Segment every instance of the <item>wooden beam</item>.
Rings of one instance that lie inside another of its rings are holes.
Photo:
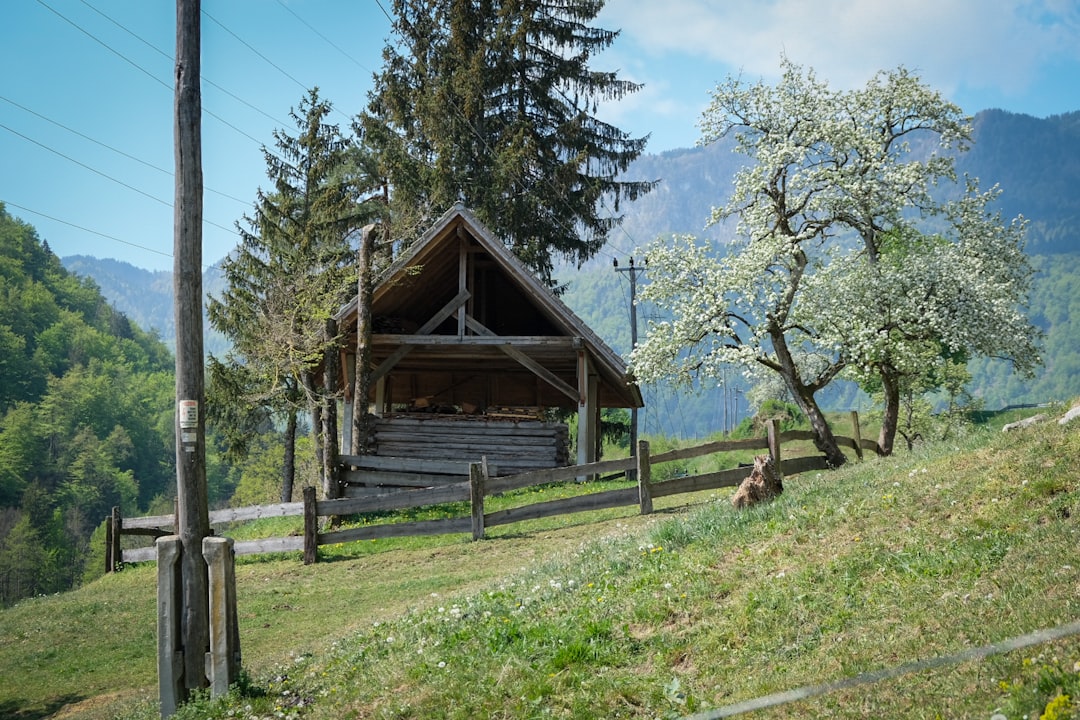
[[[416,335],[427,335],[451,315],[469,299],[470,293],[466,290],[462,290],[421,327],[417,330]],[[371,381],[375,382],[383,377],[406,355],[411,351],[413,345],[404,345],[393,353],[380,364],[372,374]]]
[[[554,388],[574,400],[578,400],[578,394],[576,389],[513,346],[508,344],[497,344],[500,350],[526,368],[544,380]],[[482,336],[500,339],[495,333],[471,317],[466,317],[467,327]]]
[[[429,346],[453,345],[476,346],[501,346],[505,345],[521,347],[566,349],[567,350],[575,349],[575,338],[544,336],[498,336],[493,333],[489,335],[476,335],[470,336],[417,334],[409,335],[381,334],[373,335],[373,341],[376,345]],[[476,320],[468,324],[483,327]]]

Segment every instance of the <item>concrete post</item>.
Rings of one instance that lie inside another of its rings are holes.
[[[209,616],[210,649],[206,661],[206,674],[210,681],[211,695],[215,697],[226,694],[230,686],[239,679],[240,654],[235,585],[235,557],[232,538],[208,537],[203,540],[202,548],[203,556],[208,566]]]
[[[183,683],[184,657],[182,649],[181,622],[182,607],[180,559],[182,548],[180,536],[173,535],[157,538],[156,545],[157,554],[158,666],[160,713],[163,719],[173,716],[185,695]]]

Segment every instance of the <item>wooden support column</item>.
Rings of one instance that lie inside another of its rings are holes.
[[[595,443],[598,433],[596,408],[598,399],[598,384],[596,376],[592,373],[591,361],[585,348],[579,348],[577,352],[578,423],[577,440],[577,465],[587,464],[596,461]],[[585,477],[580,477],[578,481],[583,481]]]

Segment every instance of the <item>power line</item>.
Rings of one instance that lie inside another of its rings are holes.
[[[0,127],[40,147],[107,179],[144,196],[169,208],[174,208],[173,203],[166,201],[114,177],[44,144],[1,123]],[[237,234],[235,230],[204,218],[203,223],[216,227],[232,234]]]
[[[281,0],[277,0],[279,5],[329,45],[360,68],[365,71],[373,73],[373,71],[368,68],[357,60],[351,55],[333,42],[317,29],[305,20]]]
[[[86,6],[157,53],[171,62],[175,61],[173,56],[142,37],[85,0],[79,0]],[[201,80],[251,109],[257,112],[278,125],[288,125],[278,119],[211,80],[204,75],[200,75]]]
[[[0,99],[26,112],[108,150],[141,164],[149,168],[172,177],[173,172],[137,157],[93,138],[83,133],[22,105],[0,94]],[[207,187],[206,190],[231,200],[247,205],[248,201],[242,200],[226,193]]]
[[[71,222],[24,206],[7,200],[0,200],[0,204],[18,209],[76,229],[94,235],[168,258],[173,258],[173,254],[136,243]],[[221,269],[213,265],[202,265],[203,269],[221,272]]]
[[[96,174],[144,196],[167,207],[172,207],[171,203],[155,196],[123,181],[109,175],[67,155],[5,125],[0,122],[0,127],[17,136],[88,170]]]

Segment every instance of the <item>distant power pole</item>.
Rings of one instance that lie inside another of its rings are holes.
[[[174,289],[176,332],[176,402],[177,531],[182,546],[181,565],[182,604],[180,630],[184,651],[184,686],[189,690],[207,687],[205,654],[210,648],[208,585],[208,573],[201,544],[210,534],[205,455],[205,417],[202,306],[202,259],[203,183],[201,159],[200,0],[177,0],[177,34],[174,109],[175,193],[174,212]]]
[[[637,277],[639,272],[643,272],[642,268],[635,267],[635,261],[632,255],[629,260],[629,267],[620,268],[616,257],[613,261],[615,271],[628,274],[630,285],[630,313],[631,335],[631,349],[636,348],[638,336],[636,305],[636,297]],[[638,429],[638,408],[631,408],[630,448],[632,457],[637,455]]]

